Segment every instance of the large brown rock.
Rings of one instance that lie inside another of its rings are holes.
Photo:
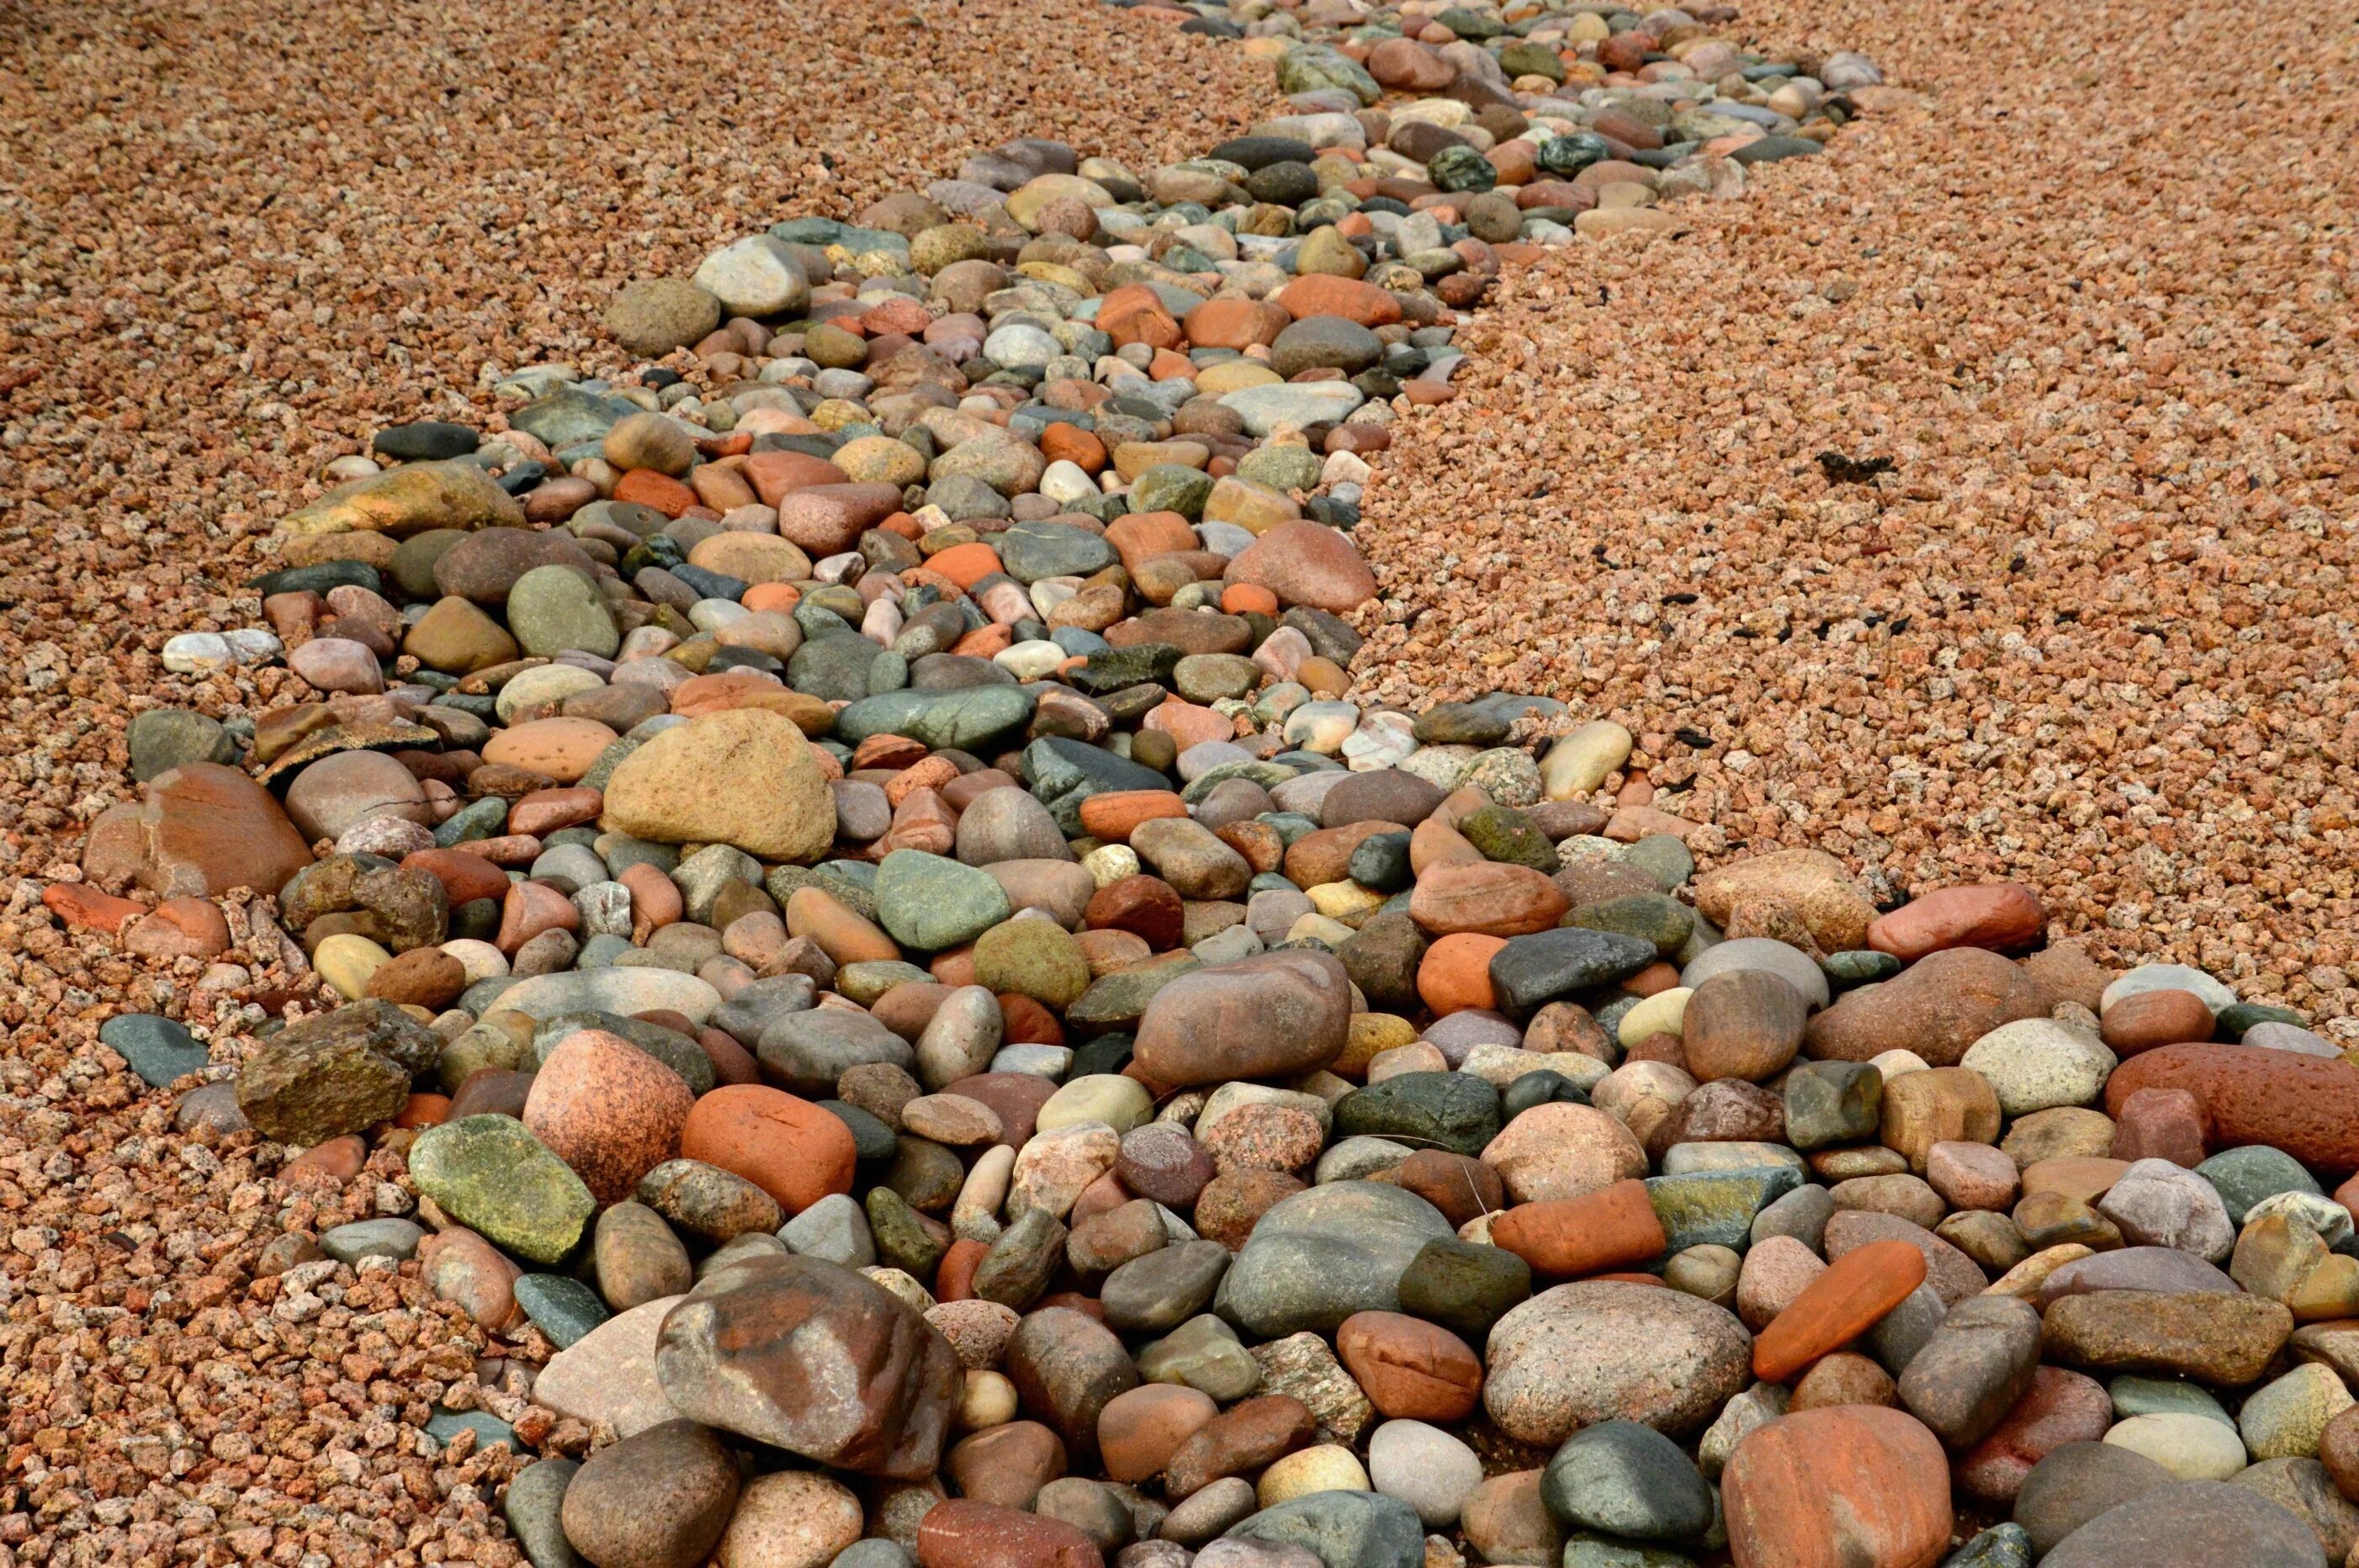
[[[280,520],[280,533],[296,536],[349,532],[375,532],[399,539],[433,528],[473,529],[490,527],[523,528],[526,520],[521,504],[507,495],[481,465],[459,460],[409,463],[337,486]]]
[[[429,1068],[440,1055],[440,1039],[390,1004],[372,998],[296,1022],[267,1040],[261,1051],[241,1067],[236,1083],[237,1103],[249,1122],[267,1138],[292,1144],[315,1145],[392,1118],[407,1105],[413,1076]]]
[[[955,1354],[941,1334],[912,1308],[853,1270],[815,1258],[776,1255],[747,1258],[711,1272],[665,1319],[656,1350],[657,1375],[669,1399],[685,1415],[839,1468],[900,1480],[930,1475],[939,1462],[960,1372]]]
[[[1809,1410],[1771,1420],[1742,1439],[1730,1457],[1721,1481],[1730,1551],[1736,1568],[1932,1568],[1947,1552],[1952,1522],[1947,1457],[1934,1434],[1903,1411],[1867,1406],[1843,1406]]]
[[[1886,1051],[1905,1047],[1934,1067],[1954,1066],[1975,1040],[2004,1024],[2045,1014],[2039,988],[2017,964],[1995,953],[1973,947],[1938,952],[1908,967],[1892,980],[1858,988],[1810,1019],[1806,1032],[1807,1054],[1821,1060],[1867,1061]]]
[[[836,826],[835,801],[806,736],[791,720],[764,709],[738,708],[698,717],[658,734],[616,767],[603,793],[603,827],[658,843],[728,843],[765,861],[807,863],[818,859],[832,842]]]
[[[534,1078],[522,1117],[525,1127],[576,1171],[601,1203],[613,1203],[629,1196],[643,1175],[679,1154],[680,1131],[694,1103],[693,1094],[675,1071],[623,1039],[602,1029],[582,1029],[557,1045]]]
[[[2117,1117],[2129,1095],[2147,1088],[2177,1088],[2192,1092],[2210,1117],[2214,1147],[2264,1144],[2277,1148],[2307,1164],[2339,1173],[2359,1169],[2359,1070],[2340,1060],[2266,1048],[2213,1044],[2173,1044],[2141,1052],[2119,1066],[2106,1083],[2106,1107]]]
[[[2131,1290],[2098,1290],[2065,1296],[2048,1305],[2044,1319],[2043,1355],[2049,1361],[2101,1371],[2188,1377],[2216,1385],[2239,1387],[2261,1377],[2293,1330],[2291,1312],[2278,1302],[2249,1294]]]
[[[1133,1055],[1137,1071],[1158,1083],[1176,1087],[1228,1081],[1290,1076],[1323,1068],[1341,1053],[1347,1040],[1351,1010],[1351,984],[1343,964],[1328,953],[1292,950],[1265,953],[1183,975],[1155,993],[1141,1019]]]
[[[563,1496],[560,1519],[568,1542],[598,1568],[696,1568],[705,1561],[727,1527],[738,1497],[740,1481],[736,1459],[714,1433],[690,1421],[670,1421],[641,1432],[592,1455],[573,1476]]]
[[[1781,976],[1766,970],[1733,970],[1707,977],[1688,998],[1680,1029],[1686,1068],[1701,1083],[1730,1078],[1760,1081],[1778,1073],[1791,1062],[1801,1042],[1810,1009],[1809,1001]]]
[[[161,898],[217,897],[241,886],[273,894],[312,861],[310,845],[274,796],[237,769],[200,761],[168,769],[149,781],[122,835],[123,845],[134,857],[134,875],[138,885]],[[88,866],[102,886],[107,879]]]
[[[1862,948],[1877,912],[1841,862],[1824,851],[1794,848],[1747,857],[1706,872],[1694,879],[1693,893],[1697,908],[1712,922],[1725,930],[1735,920],[1748,928],[1745,934],[1770,934],[1765,917],[1774,908],[1780,920],[1789,915],[1824,952]]]
[[[1041,1417],[1058,1432],[1080,1465],[1093,1465],[1097,1457],[1099,1416],[1115,1397],[1139,1385],[1138,1373],[1122,1342],[1093,1317],[1071,1308],[1051,1307],[1031,1312],[1021,1321],[1008,1345],[1006,1369],[1025,1409]]]
[[[1223,576],[1227,583],[1254,584],[1270,589],[1284,605],[1305,605],[1340,615],[1375,598],[1377,587],[1372,572],[1347,536],[1322,524],[1300,519],[1277,523],[1229,561]]]

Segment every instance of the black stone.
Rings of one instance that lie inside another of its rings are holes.
[[[1611,985],[1636,975],[1658,960],[1657,949],[1651,942],[1618,933],[1573,927],[1511,938],[1493,957],[1488,970],[1501,1009],[1525,1015],[1549,1002],[1580,992]]]
[[[1278,163],[1290,162],[1307,165],[1317,158],[1319,152],[1308,142],[1298,138],[1277,136],[1248,136],[1225,141],[1214,147],[1206,156],[1212,159],[1238,164],[1249,170],[1259,170]]]
[[[364,562],[347,560],[327,561],[269,572],[249,579],[247,586],[265,597],[279,593],[313,592],[323,595],[335,587],[348,585],[358,586],[381,594],[384,591],[382,578],[376,570]]]
[[[419,421],[384,429],[374,438],[373,450],[377,455],[403,463],[446,460],[474,453],[482,443],[479,432],[466,426],[444,421]]]
[[[1339,1136],[1375,1136],[1419,1149],[1438,1149],[1475,1158],[1497,1135],[1501,1127],[1499,1093],[1484,1079],[1454,1071],[1401,1073],[1353,1092],[1337,1103],[1332,1115]]]

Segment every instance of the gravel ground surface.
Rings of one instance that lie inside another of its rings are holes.
[[[621,362],[596,325],[606,295],[625,278],[687,270],[710,248],[788,211],[838,214],[955,169],[965,153],[1022,133],[1063,137],[1149,164],[1187,155],[1241,129],[1274,101],[1268,71],[1227,46],[1082,0],[890,5],[864,27],[841,9],[712,3],[591,16],[556,5],[344,7],[252,3],[0,9],[0,659],[6,760],[0,774],[0,872],[27,877],[72,856],[82,823],[129,789],[123,727],[145,705],[265,706],[283,670],[215,690],[163,671],[156,652],[173,632],[250,624],[254,550],[277,517],[315,491],[318,467],[397,419],[471,416],[439,388],[473,385],[485,363]],[[0,920],[0,1562],[383,1563],[518,1561],[485,1500],[509,1462],[432,1445],[416,1429],[450,1380],[473,1376],[479,1332],[416,1281],[373,1275],[351,1291],[248,1280],[273,1235],[375,1208],[371,1181],[288,1192],[253,1158],[173,1133],[171,1103],[99,1062],[95,1026],[114,1012],[150,1007],[213,1021],[190,978],[52,930],[27,883]],[[254,951],[239,949],[270,998],[277,936]]]
[[[1214,41],[1086,1],[889,5],[865,28],[826,8],[663,6],[603,19],[540,5],[352,12],[256,2],[227,7],[49,5],[0,12],[0,667],[8,672],[9,779],[0,789],[0,869],[30,875],[70,848],[78,826],[126,785],[121,728],[141,699],[195,695],[152,657],[172,632],[243,624],[227,597],[274,519],[316,491],[316,471],[390,421],[481,415],[449,395],[491,365],[624,362],[597,322],[608,295],[626,278],[689,271],[705,252],[788,211],[836,216],[953,170],[967,153],[1021,133],[1060,137],[1148,163],[1187,156],[1241,129],[1275,102],[1268,69]]]
[[[2231,32],[2168,23],[2147,4],[1940,9],[1871,1],[1746,7],[1753,37],[1860,48],[1928,98],[1922,112],[1871,116],[1820,160],[1770,171],[1767,199],[1691,206],[1688,238],[1576,246],[1508,279],[1471,345],[1462,400],[1420,415],[1370,491],[1361,537],[1386,586],[1388,626],[1357,660],[1364,697],[1540,690],[1629,723],[1660,787],[1693,788],[1684,814],[1720,824],[1734,846],[1819,845],[1915,887],[2007,877],[2041,888],[2052,915],[2111,959],[2175,957],[2331,1020],[2353,1013],[2359,735],[2351,656],[2359,345],[2352,308],[2359,166],[2314,153],[2350,137],[2354,109],[2310,100],[2350,66],[2354,40],[2321,38],[2293,8],[2264,5]],[[1824,451],[1895,463],[1874,485],[1829,483],[1815,458]]]
[[[2015,877],[2113,954],[2181,957],[2328,1018],[2351,1011],[2353,740],[2345,654],[2359,351],[2349,315],[2354,196],[2351,104],[2332,93],[2354,48],[2279,5],[2223,27],[2159,19],[2149,3],[1952,13],[1861,1],[1751,11],[1748,32],[1865,49],[1930,97],[1925,114],[1873,117],[1817,166],[1768,172],[1774,194],[1709,211],[1684,242],[1584,246],[1509,282],[1462,401],[1423,418],[1392,455],[1362,533],[1398,606],[1362,679],[1401,700],[1507,687],[1552,691],[1640,729],[1656,783],[1750,849],[1808,842],[1883,866],[1901,882]],[[621,278],[674,269],[774,210],[842,212],[1018,131],[1157,158],[1201,148],[1268,104],[1267,73],[1234,51],[1085,4],[909,8],[883,42],[822,10],[571,16],[542,8],[348,10],[249,5],[121,13],[60,5],[0,13],[0,649],[9,736],[0,868],[26,877],[68,857],[81,822],[127,791],[121,727],[144,701],[204,702],[154,660],[170,633],[246,624],[228,587],[319,465],[390,419],[465,414],[429,396],[495,362],[603,355],[594,306]],[[266,1241],[389,1202],[367,1178],[290,1192],[100,1063],[95,1021],[131,1006],[190,1011],[184,975],[54,931],[27,893],[0,916],[0,1383],[7,1396],[0,1562],[514,1562],[484,1501],[506,1462],[426,1444],[413,1426],[473,1365],[474,1331],[412,1279],[251,1278]],[[1878,490],[1826,483],[1819,451],[1895,459]],[[235,958],[269,987],[275,931],[247,949]],[[772,81],[824,82],[818,111]],[[243,695],[260,708],[284,672],[261,671]]]

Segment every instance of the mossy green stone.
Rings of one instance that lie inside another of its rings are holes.
[[[902,961],[875,960],[847,964],[837,971],[835,988],[842,996],[867,1007],[900,984],[930,980],[929,971]]]
[[[949,858],[916,850],[895,850],[879,866],[875,892],[880,923],[903,946],[937,953],[969,942],[1014,913],[1006,892],[990,873]]]
[[[410,1149],[409,1171],[419,1188],[450,1215],[516,1257],[539,1264],[557,1264],[575,1248],[597,1203],[578,1175],[513,1117],[482,1114],[424,1130]]]
[[[886,1266],[901,1269],[922,1282],[930,1281],[947,1248],[928,1232],[913,1208],[889,1187],[878,1186],[868,1192],[864,1205],[879,1261]]]
[[[1800,1172],[1790,1166],[1774,1166],[1734,1171],[1713,1171],[1647,1179],[1648,1196],[1666,1234],[1669,1253],[1708,1244],[1741,1249],[1748,1244],[1753,1220],[1764,1206],[1800,1184]]]
[[[1565,918],[1567,925],[1634,936],[1651,942],[1661,955],[1675,953],[1686,941],[1693,927],[1693,914],[1687,907],[1666,895],[1639,893],[1615,898],[1574,910]]]
[[[994,927],[978,938],[974,950],[975,981],[996,994],[1013,993],[1029,996],[1060,1012],[1088,990],[1093,977],[1088,961],[1073,936],[1049,920],[1011,919]]]
[[[1440,1324],[1476,1346],[1484,1344],[1493,1324],[1532,1294],[1530,1266],[1522,1258],[1499,1247],[1451,1238],[1439,1238],[1426,1243],[1399,1279],[1397,1292],[1401,1312]]]
[[[1621,854],[1625,861],[1647,872],[1667,893],[1682,885],[1692,876],[1695,866],[1693,856],[1681,841],[1669,834],[1649,834],[1628,845]]]
[[[1149,467],[1133,482],[1130,495],[1134,507],[1142,512],[1171,511],[1191,520],[1200,518],[1215,482],[1202,471],[1177,464],[1164,463]]]
[[[585,572],[568,565],[537,566],[518,579],[507,596],[506,612],[509,626],[520,648],[530,656],[550,656],[568,651],[584,651],[601,658],[612,658],[620,648],[620,635],[603,594]]]
[[[1427,167],[1429,180],[1437,189],[1444,191],[1478,193],[1490,191],[1496,186],[1497,170],[1484,157],[1470,146],[1445,147],[1430,160]]]
[[[2220,1010],[2215,1018],[2215,1030],[2219,1038],[2233,1041],[2241,1041],[2247,1031],[2256,1025],[2266,1022],[2279,1022],[2301,1028],[2309,1028],[2305,1016],[2290,1008],[2276,1005],[2250,1002],[2238,1002]]]
[[[1833,953],[1821,960],[1819,964],[1833,988],[1840,990],[1890,978],[1899,973],[1903,965],[1896,955],[1867,950],[1854,950]]]
[[[1510,80],[1531,75],[1543,76],[1553,82],[1561,82],[1566,79],[1565,67],[1555,51],[1543,45],[1527,42],[1519,42],[1507,46],[1499,56],[1501,67]]]
[[[2226,1150],[2201,1162],[2194,1172],[2211,1182],[2222,1199],[2231,1222],[2241,1228],[2250,1209],[2267,1198],[2288,1191],[2320,1195],[2322,1190],[2306,1170],[2289,1155],[2270,1146],[2256,1145]]]
[[[1461,817],[1456,827],[1489,861],[1524,866],[1552,876],[1560,867],[1560,858],[1554,846],[1524,812],[1510,807],[1485,805]]]
[[[1242,478],[1282,491],[1307,490],[1318,485],[1322,468],[1321,459],[1303,445],[1274,444],[1255,449],[1240,461],[1237,472]]]
[[[1498,1133],[1501,1126],[1498,1092],[1484,1080],[1454,1071],[1401,1073],[1353,1092],[1335,1105],[1334,1120],[1337,1136],[1370,1135],[1418,1148],[1439,1149],[1475,1158]]]
[[[1087,991],[1067,1010],[1064,1021],[1069,1029],[1133,1029],[1154,995],[1172,980],[1202,965],[1192,958],[1182,962],[1161,963],[1104,975],[1094,980]]]

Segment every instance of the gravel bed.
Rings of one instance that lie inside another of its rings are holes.
[[[1358,532],[1386,586],[1385,625],[1355,665],[1363,701],[1548,689],[1639,732],[1628,798],[1718,824],[1725,851],[1824,847],[1903,887],[2006,878],[2039,887],[2050,917],[2108,959],[2183,958],[2350,1040],[2352,749],[2339,605],[2348,588],[2354,342],[2341,313],[2348,248],[2314,217],[2352,206],[2350,170],[2313,153],[2351,129],[2326,87],[2339,61],[2288,16],[2172,38],[2168,87],[2125,52],[2155,25],[2133,4],[2017,24],[1857,4],[1753,16],[1747,31],[1865,48],[1932,95],[1926,113],[1878,117],[1766,200],[1701,209],[1687,238],[1576,248],[1509,279],[1472,329],[1461,400],[1404,422]],[[123,727],[141,706],[277,706],[296,690],[283,670],[182,681],[156,660],[168,634],[251,625],[252,544],[336,456],[395,417],[470,419],[489,398],[451,395],[485,364],[595,356],[595,305],[625,277],[676,268],[777,209],[842,213],[1019,129],[1156,161],[1232,135],[1269,105],[1266,71],[1218,43],[1106,10],[988,6],[909,13],[883,82],[874,32],[831,39],[826,14],[600,21],[514,8],[477,16],[47,11],[4,73],[14,188],[0,202],[1,525],[16,547],[0,589],[14,773],[0,789],[0,852],[24,877],[69,861],[81,824],[127,793]],[[517,1381],[457,1308],[390,1269],[266,1271],[271,1238],[404,1209],[397,1152],[339,1181],[287,1185],[247,1139],[223,1151],[92,1049],[97,1020],[134,1007],[212,1017],[193,961],[150,963],[51,928],[21,882],[0,928],[0,1084],[20,1129],[0,1135],[0,1364],[11,1393],[0,1562],[516,1562],[486,1501],[513,1462],[419,1432],[446,1394],[516,1415]],[[760,83],[747,38],[844,80],[824,122]],[[275,928],[229,910],[232,953],[272,1009],[295,991]],[[2301,137],[2248,78],[2264,57],[2306,106]],[[1895,460],[1872,485],[1833,483],[1818,453]],[[316,135],[288,134],[287,103],[323,104]],[[375,119],[329,112],[363,82]],[[452,135],[467,110],[496,134]]]
[[[2099,4],[2060,17],[1847,4],[1747,9],[1753,35],[1858,47],[1927,97],[1921,110],[1874,116],[1809,167],[1780,170],[1774,200],[1694,207],[1687,238],[1571,249],[1507,278],[1476,326],[1458,402],[1415,416],[1367,496],[1361,537],[1388,595],[1386,622],[1356,663],[1363,694],[1388,700],[1541,689],[1631,724],[1654,782],[1748,850],[1807,844],[1911,886],[2009,877],[2041,887],[2054,917],[2109,959],[2175,958],[2351,1029],[2358,867],[2350,594],[2354,550],[2354,375],[2349,245],[2312,226],[2359,195],[2359,170],[2267,134],[2283,101],[2254,93],[2243,62],[2269,49],[2287,95],[2322,91],[2338,68],[2289,16],[2264,13],[2234,37],[2190,31],[2156,47],[2144,5]],[[1824,452],[1894,462],[1873,484],[1830,482]]]

